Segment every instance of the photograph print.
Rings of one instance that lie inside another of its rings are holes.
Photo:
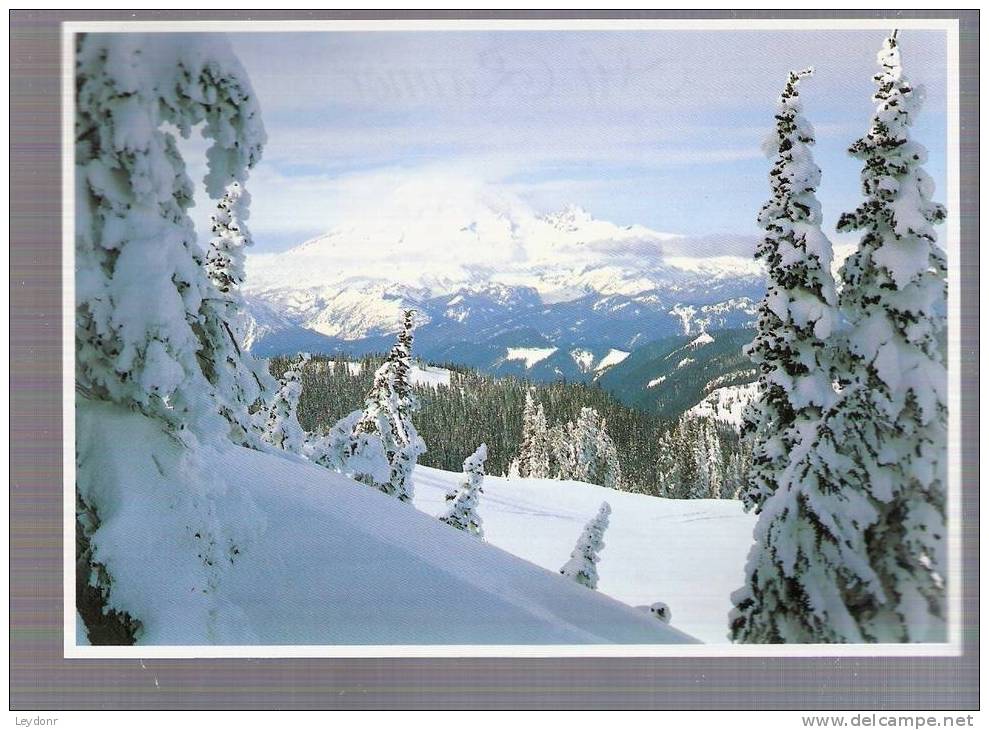
[[[66,259],[74,272],[66,315],[67,402],[66,529],[75,569],[66,581],[66,652],[70,657],[170,647],[173,656],[305,656],[499,653],[653,655],[799,650],[840,653],[843,644],[949,653],[957,640],[959,463],[955,446],[958,390],[957,267],[957,28],[945,21],[810,23],[543,24],[528,30],[484,20],[440,27],[375,21],[347,25],[232,22],[224,29],[65,26]]]

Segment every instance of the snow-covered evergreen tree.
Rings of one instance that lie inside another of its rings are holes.
[[[837,321],[834,281],[831,274],[832,246],[821,230],[821,208],[815,194],[821,177],[810,150],[815,141],[811,126],[802,115],[798,86],[800,79],[812,75],[812,69],[790,73],[778,103],[775,132],[767,142],[767,149],[774,157],[770,175],[771,196],[761,209],[757,220],[766,233],[755,253],[766,267],[767,291],[758,309],[757,336],[746,351],[759,370],[759,397],[746,410],[742,434],[753,440],[753,463],[742,496],[746,508],[759,512],[764,501],[777,487],[803,423],[818,421],[822,410],[834,402],[831,369],[826,344]]]
[[[714,423],[713,419],[707,418],[701,420],[699,437],[703,441],[704,447],[700,452],[701,457],[697,464],[698,470],[703,476],[701,481],[706,485],[702,498],[721,499],[725,477],[725,468],[723,451],[720,437]]]
[[[551,474],[550,470],[551,448],[549,430],[543,406],[535,401],[531,388],[526,393],[522,422],[522,435],[518,458],[519,476],[535,478],[549,478]]]
[[[560,573],[591,589],[596,589],[598,581],[597,564],[600,560],[599,554],[605,546],[603,535],[608,526],[611,509],[609,503],[603,502],[596,516],[586,525],[569,559],[560,570]]]
[[[207,154],[206,190],[217,199],[231,180],[244,181],[248,169],[259,160],[265,137],[256,98],[241,66],[228,47],[215,39],[163,34],[84,34],[77,37],[75,148],[76,196],[76,387],[86,396],[131,406],[168,424],[175,433],[226,437],[231,428],[220,412],[238,412],[245,395],[226,390],[231,370],[239,384],[254,378],[239,376],[252,370],[248,356],[240,352],[219,320],[221,311],[209,304],[218,292],[207,275],[188,210],[193,202],[193,188],[170,126],[186,137],[197,124],[211,144]]]
[[[231,334],[222,295],[207,274],[189,211],[194,189],[173,132],[188,137],[197,126],[208,143],[205,184],[208,196],[217,200],[231,181],[243,182],[261,156],[265,135],[256,98],[243,68],[224,39],[208,34],[86,33],[75,37],[75,384],[80,400],[112,402],[154,418],[182,444],[254,443],[244,409],[252,400],[256,366]],[[80,592],[78,599],[91,638],[98,634],[126,644],[140,638],[142,617],[131,587],[118,585],[117,537],[101,529],[101,520],[122,507],[113,501],[130,495],[132,474],[105,470],[93,455],[94,433],[84,428],[77,431],[78,582],[94,589]],[[188,526],[215,544],[236,529],[202,507],[213,502],[209,492],[220,488],[201,465],[197,449],[182,449],[178,463],[154,463],[172,492],[162,497],[173,519],[188,519]],[[211,562],[202,572],[203,617],[216,606],[208,594],[220,578],[220,568]]]
[[[778,490],[765,501],[747,566],[747,585],[733,596],[732,639],[747,642],[879,642],[944,640],[944,577],[941,559],[944,544],[945,368],[936,341],[945,294],[945,256],[935,245],[933,225],[944,218],[944,209],[931,202],[932,184],[921,168],[925,150],[908,139],[907,131],[920,97],[903,76],[895,34],[886,40],[879,56],[877,111],[868,135],[851,146],[851,153],[864,159],[863,188],[868,201],[839,221],[841,230],[865,229],[859,248],[843,266],[840,305],[848,322],[847,345],[836,369],[841,390],[818,424],[805,423]]]
[[[549,440],[553,464],[555,468],[555,479],[564,480],[574,479],[578,471],[578,456],[574,431],[575,427],[573,422],[567,423],[558,423],[549,428]]]
[[[353,435],[354,427],[363,415],[362,409],[352,412],[338,421],[330,428],[329,433],[321,435],[313,434],[308,435],[306,447],[306,454],[309,459],[319,465],[332,470],[350,475],[351,469],[357,466],[350,462],[353,441]]]
[[[278,388],[270,405],[257,414],[259,420],[263,425],[263,439],[273,446],[302,455],[307,439],[306,433],[299,423],[297,415],[299,399],[302,393],[301,374],[310,357],[308,353],[301,353],[280,378]]]
[[[409,503],[412,499],[413,490],[411,475],[419,456],[427,451],[410,418],[419,405],[412,391],[410,373],[412,365],[411,352],[415,312],[407,309],[403,315],[402,325],[395,344],[384,362],[375,374],[374,383],[366,401],[362,417],[354,426],[350,455],[354,456],[376,452],[375,444],[379,444],[388,468],[388,478],[383,480],[373,474],[363,474],[381,491]]]
[[[692,430],[694,434],[694,440],[691,450],[695,466],[696,479],[692,487],[690,497],[696,499],[703,499],[710,498],[712,490],[712,482],[715,477],[714,460],[717,454],[712,448],[712,442],[709,436],[709,429],[706,422],[698,420]]]
[[[209,341],[228,341],[238,357],[242,355],[241,344],[244,339],[242,328],[245,305],[239,289],[244,280],[244,248],[253,244],[246,222],[250,197],[240,182],[234,181],[227,186],[211,220],[212,236],[205,257],[206,271],[217,292],[203,303],[212,310],[214,316],[204,318],[202,327],[210,334]],[[226,401],[219,404],[220,413],[231,423],[231,438],[237,443],[258,448],[263,437],[255,419],[248,410],[257,402],[265,400],[277,387],[269,372],[266,362],[249,357],[230,358],[228,349],[204,349],[202,356],[212,352],[213,360],[205,370],[218,391],[230,394]]]
[[[904,75],[895,31],[884,43],[877,59],[882,70],[875,76],[877,109],[868,134],[850,146],[850,154],[864,161],[862,175],[863,205],[840,218],[839,231],[864,231],[857,250],[843,263],[840,303],[849,323],[847,356],[840,378],[848,397],[841,400],[835,420],[843,420],[851,434],[842,440],[843,453],[854,463],[853,476],[875,499],[880,515],[867,531],[868,559],[878,574],[886,602],[868,607],[858,619],[866,635],[877,641],[943,641],[945,620],[946,539],[947,379],[946,360],[937,340],[945,323],[947,288],[945,252],[937,245],[934,225],[946,219],[945,207],[932,201],[934,183],[922,167],[928,152],[908,135],[923,100],[923,89],[913,86]]]
[[[521,438],[517,460],[518,464],[519,476],[528,477],[532,460],[532,455],[535,448],[535,425],[536,403],[531,389],[526,391],[522,415],[522,427]]]
[[[475,452],[464,461],[463,468],[465,478],[459,488],[446,494],[447,510],[440,520],[456,528],[483,539],[482,521],[476,510],[480,493],[483,493],[484,463],[487,458],[487,447],[482,443]]]
[[[609,488],[620,490],[624,488],[624,480],[616,446],[608,433],[606,419],[602,418],[597,432],[595,449],[598,466],[597,470],[600,475],[602,485]]]
[[[251,197],[240,183],[233,181],[226,188],[223,196],[217,205],[217,210],[211,217],[211,230],[213,234],[205,258],[206,271],[216,288],[225,295],[232,295],[237,293],[245,278],[244,267],[244,249],[253,244],[246,222]]]
[[[683,415],[670,430],[660,434],[656,469],[659,495],[668,498],[690,498],[693,487],[695,468],[692,450],[689,454],[690,458],[685,458],[684,451],[688,450],[691,437],[686,432],[689,420]]]
[[[557,479],[569,479],[619,488],[623,487],[623,478],[616,447],[607,432],[606,424],[594,408],[582,407],[576,420],[555,426],[548,430],[547,442],[555,463]]]
[[[575,457],[571,479],[590,483],[597,459],[598,435],[598,414],[593,408],[582,407],[570,433]]]
[[[551,466],[552,450],[550,440],[549,428],[543,404],[539,403],[536,408],[533,424],[534,435],[529,465],[530,476],[534,478],[541,478],[545,479],[551,477]]]

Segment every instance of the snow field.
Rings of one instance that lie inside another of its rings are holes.
[[[731,606],[730,593],[743,585],[745,559],[751,544],[755,516],[744,513],[739,502],[730,500],[671,500],[617,491],[581,482],[485,476],[477,511],[483,519],[486,542],[554,572],[566,563],[586,523],[595,516],[604,500],[613,508],[597,568],[599,576],[598,591],[631,606],[648,606],[660,600],[668,604],[673,614],[673,626],[707,643],[727,643],[727,616]],[[457,485],[461,475],[417,465],[413,475],[415,487],[414,505],[434,517],[443,513],[446,490]]]

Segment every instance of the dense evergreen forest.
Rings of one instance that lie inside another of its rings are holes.
[[[689,429],[677,428],[678,419],[668,419],[623,405],[598,386],[562,381],[537,384],[514,377],[493,378],[456,364],[443,363],[438,366],[451,371],[450,385],[415,385],[419,406],[413,420],[428,449],[419,459],[420,464],[456,472],[461,470],[464,459],[483,442],[488,446],[487,473],[507,474],[520,449],[524,402],[529,389],[543,406],[549,426],[577,420],[582,408],[590,407],[606,420],[608,432],[615,443],[627,490],[667,497],[732,496],[737,486],[736,470],[742,463],[738,433],[728,425],[711,420],[707,428],[715,442],[714,453],[710,449],[710,437],[699,455]],[[383,356],[374,355],[353,359],[314,356],[306,365],[301,375],[302,390],[298,410],[299,421],[306,431],[325,433],[340,419],[363,406]],[[718,493],[699,493],[693,475],[697,475],[699,458],[722,476],[701,480],[723,485]],[[271,362],[272,373],[278,377],[289,366],[288,358],[274,358]],[[670,480],[690,478],[691,484],[680,484]],[[670,466],[679,459],[684,466]]]

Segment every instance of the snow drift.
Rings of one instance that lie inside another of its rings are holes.
[[[77,405],[78,476],[80,497],[99,508],[99,527],[90,535],[94,560],[104,564],[112,577],[109,605],[142,621],[139,643],[182,645],[225,644],[307,645],[402,644],[510,644],[691,643],[693,639],[647,614],[477,540],[385,495],[286,453],[265,453],[235,446],[186,448],[146,417],[119,406],[79,399]]]
[[[485,476],[477,510],[483,521],[486,542],[555,572],[565,564],[587,521],[595,516],[604,500],[611,506],[610,522],[597,568],[599,576],[598,592],[644,610],[659,600],[669,605],[675,627],[707,643],[728,643],[727,615],[731,607],[730,594],[744,581],[744,558],[752,542],[754,515],[744,513],[740,502],[734,500],[664,499],[573,481]],[[445,492],[456,484],[460,475],[419,465],[414,472],[415,506],[431,515],[443,514]]]

